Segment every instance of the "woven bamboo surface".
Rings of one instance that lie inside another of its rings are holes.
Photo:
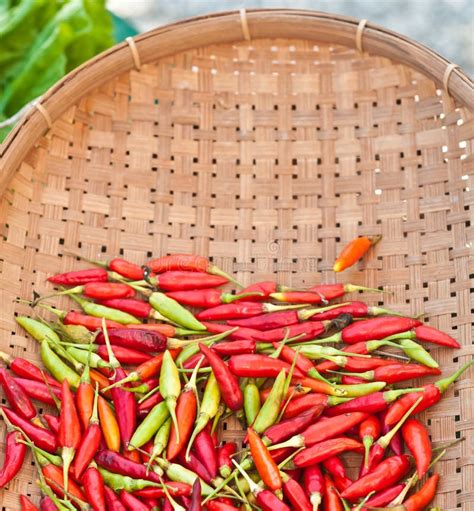
[[[464,346],[459,350],[433,349],[446,375],[473,356],[473,217],[472,114],[424,74],[394,60],[340,45],[336,34],[333,41],[315,35],[304,39],[255,39],[198,47],[140,64],[137,71],[130,56],[127,70],[114,78],[112,73],[95,82],[95,89],[54,118],[51,130],[35,140],[35,147],[19,162],[0,204],[0,349],[37,362],[39,346],[15,325],[14,315],[28,313],[28,307],[13,302],[17,298],[31,298],[33,290],[44,293],[48,274],[86,266],[64,253],[69,250],[94,258],[106,258],[119,254],[139,264],[151,256],[181,251],[210,255],[215,263],[245,283],[272,277],[285,284],[299,286],[336,281],[330,266],[343,243],[358,235],[383,235],[383,240],[365,262],[344,273],[339,280],[392,291],[392,295],[365,294],[363,299],[411,314],[425,312],[428,323],[453,335]],[[450,389],[439,404],[423,414],[436,445],[463,436],[467,440],[450,450],[438,468],[442,476],[436,502],[444,511],[474,508],[474,383],[471,371]],[[38,496],[31,459],[7,490],[0,491],[2,509],[19,510],[18,494]],[[231,420],[222,433],[224,438],[241,438],[240,427]],[[250,31],[259,27],[255,17],[249,21]],[[71,305],[65,299],[55,302],[65,308]]]

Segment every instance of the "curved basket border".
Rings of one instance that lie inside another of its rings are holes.
[[[136,67],[136,54],[132,51],[134,47],[139,51],[141,65],[172,54],[207,45],[238,42],[248,38],[247,30],[254,39],[273,38],[276,32],[279,38],[294,38],[323,41],[355,48],[360,45],[361,21],[355,18],[308,10],[284,9],[249,9],[242,18],[242,11],[229,11],[191,18],[148,31],[134,38],[134,46],[125,41],[96,56],[72,71],[48,90],[41,98],[40,109],[37,104],[28,110],[0,147],[0,195],[4,192],[21,161],[50,126],[65,110],[103,82]],[[449,85],[449,93],[462,105],[474,110],[473,82],[465,72],[426,46],[385,28],[364,22],[363,27],[363,51],[389,58],[411,67],[427,76],[440,86]],[[448,85],[446,72],[449,68]],[[50,117],[44,115],[45,110]]]

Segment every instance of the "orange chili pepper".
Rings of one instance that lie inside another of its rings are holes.
[[[68,490],[68,474],[70,465],[75,456],[76,450],[79,446],[81,439],[81,427],[72,392],[71,392],[68,380],[65,378],[62,383],[61,394],[61,409],[60,416],[59,443],[62,448],[63,469],[64,481],[64,488],[67,493]]]
[[[94,369],[90,369],[90,378],[94,385],[97,383],[99,386],[99,392],[109,399],[111,398],[111,395],[109,390],[104,390],[108,385],[109,387],[110,383],[107,377],[98,371]]]
[[[114,413],[106,400],[99,395],[98,404],[99,418],[102,431],[107,447],[112,451],[119,452],[120,450],[121,438],[117,420]]]
[[[262,480],[268,488],[274,491],[282,489],[282,479],[278,467],[267,448],[259,436],[252,428],[248,428],[248,438],[250,449],[255,466]]]
[[[200,366],[201,360],[196,366],[189,381],[178,398],[176,412],[178,427],[178,435],[174,424],[172,424],[168,442],[167,457],[169,461],[173,460],[182,450],[187,444],[192,432],[197,412],[197,396],[196,382],[197,372]]]
[[[344,248],[337,258],[334,264],[333,269],[334,272],[340,272],[355,264],[360,259],[365,255],[371,246],[376,244],[381,239],[381,235],[373,238],[361,237],[355,239],[349,242]]]

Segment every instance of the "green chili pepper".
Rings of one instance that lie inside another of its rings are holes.
[[[192,313],[181,305],[178,302],[164,294],[159,292],[154,292],[149,298],[150,305],[168,319],[188,329],[192,330],[201,331],[206,330],[206,327],[196,319]]]
[[[61,382],[66,378],[70,385],[74,390],[79,386],[80,380],[79,375],[63,362],[55,352],[50,348],[48,341],[44,340],[41,343],[41,348],[40,352],[43,363],[46,368],[57,381]]]
[[[278,417],[284,396],[284,390],[286,378],[286,371],[282,370],[278,375],[269,394],[257,416],[253,424],[254,431],[260,434],[261,433],[274,424]]]
[[[176,430],[177,441],[179,442],[179,430],[175,411],[178,397],[181,391],[181,385],[179,371],[171,355],[167,349],[164,354],[160,375],[160,392],[167,406]]]
[[[73,347],[67,347],[66,352],[70,354],[74,358],[82,364],[86,366],[89,362],[89,366],[93,368],[110,368],[110,364],[101,358],[97,353],[91,352],[87,350],[82,349]]]
[[[171,481],[180,482],[193,486],[194,482],[198,477],[195,473],[180,465],[175,463],[171,463],[159,457],[157,460],[158,465],[164,470],[167,476]],[[210,494],[214,490],[209,485],[202,480],[200,480],[201,485],[201,489],[202,495],[206,495]]]
[[[431,368],[437,368],[440,366],[423,347],[419,344],[412,340],[408,338],[399,339],[398,343],[401,348],[406,355],[412,359],[419,362],[424,365]]]
[[[167,403],[163,401],[155,405],[135,431],[130,441],[128,448],[128,450],[132,450],[137,447],[140,447],[150,440],[168,418],[170,413],[169,412]]]
[[[349,352],[345,352],[331,347],[316,345],[310,345],[304,344],[302,345],[298,345],[301,354],[308,358],[312,360],[322,358],[338,356],[347,356]],[[351,357],[367,358],[371,355],[360,354],[354,353],[350,353]]]
[[[255,383],[255,379],[250,379],[246,386],[244,388],[244,407],[246,422],[249,427],[255,420],[261,408],[261,403],[259,389]]]
[[[102,318],[124,324],[140,324],[141,322],[135,317],[127,313],[88,301],[75,295],[70,295],[71,298],[79,304],[85,313],[91,316]]]
[[[73,325],[75,324],[67,325],[63,324],[61,321],[57,321],[52,325],[52,329],[64,340],[71,343],[85,345],[90,344],[91,340],[94,338],[95,334],[82,325]]]
[[[213,372],[211,372],[205,388],[198,416],[196,421],[194,430],[189,440],[186,452],[186,457],[188,457],[191,448],[196,437],[206,426],[208,422],[214,418],[218,411],[221,397],[220,390]]]
[[[15,318],[17,323],[31,335],[35,340],[39,341],[43,341],[44,339],[48,339],[59,343],[60,339],[56,332],[48,326],[41,322],[31,318],[24,316],[20,316]]]
[[[161,426],[158,430],[155,437],[152,452],[147,464],[149,468],[150,467],[155,458],[161,454],[167,446],[171,429],[171,425],[172,423],[171,418],[168,418]]]
[[[137,491],[149,487],[161,487],[162,485],[148,480],[140,479],[134,479],[130,477],[110,472],[102,467],[97,467],[104,480],[105,484],[115,491],[124,490],[130,492]]]
[[[368,395],[379,391],[386,386],[386,382],[372,382],[368,383],[364,383],[352,385],[339,385],[336,387],[346,391],[344,395],[345,398],[350,398]]]

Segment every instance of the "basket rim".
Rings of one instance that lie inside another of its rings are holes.
[[[314,40],[331,40],[335,44],[356,47],[356,39],[362,22],[364,50],[372,54],[385,56],[410,67],[424,74],[441,86],[446,82],[446,72],[449,72],[449,93],[462,105],[474,111],[473,82],[464,70],[425,45],[387,28],[352,17],[318,11],[300,9],[269,8],[225,11],[189,18],[161,26],[133,37],[134,45],[138,50],[142,63],[148,63],[170,55],[198,47],[242,41],[246,36],[241,17],[244,10],[250,31],[255,39],[269,39],[266,35],[258,35],[262,24],[278,23],[282,25],[276,38],[299,38],[290,35],[289,22],[296,20],[314,22]],[[136,60],[127,41],[123,41],[83,63],[57,82],[40,97],[39,104],[28,109],[0,146],[0,197],[4,192],[18,166],[37,141],[66,110],[94,89],[111,79],[136,67]],[[160,47],[160,54],[148,51],[152,41],[183,32],[188,36],[178,49],[171,44],[168,50]],[[97,79],[98,68],[112,58],[116,58],[120,65],[115,66],[111,72],[103,72],[101,81]],[[215,30],[209,38],[209,25],[217,22],[231,24],[232,34],[227,30]],[[337,41],[337,30],[344,32]],[[416,53],[419,59],[410,54],[410,49]],[[78,86],[84,80],[89,86]],[[323,23],[324,27],[317,28],[317,22]],[[190,36],[193,28],[196,35]],[[376,47],[379,52],[370,51]]]

